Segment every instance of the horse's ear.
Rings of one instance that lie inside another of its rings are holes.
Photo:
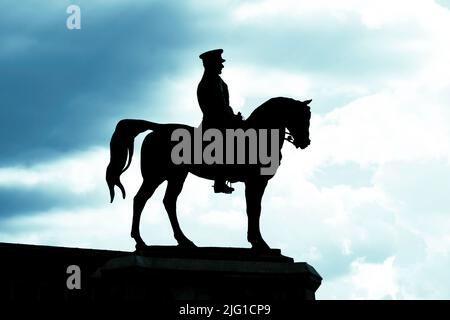
[[[307,100],[303,101],[304,104],[309,105],[310,102],[312,102],[312,99]]]

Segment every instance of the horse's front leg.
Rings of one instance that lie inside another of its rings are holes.
[[[268,180],[263,178],[258,178],[249,180],[245,182],[246,187],[245,192],[247,208],[248,224],[248,228],[247,239],[251,244],[253,249],[258,250],[266,250],[271,249],[263,239],[260,232],[260,225],[261,203],[264,192],[268,182]]]

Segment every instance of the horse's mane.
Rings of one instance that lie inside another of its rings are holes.
[[[266,101],[255,109],[253,111],[247,119],[247,121],[251,121],[257,117],[263,114],[269,114],[273,117],[274,114],[279,114],[289,112],[292,110],[300,111],[299,108],[305,111],[309,111],[310,110],[309,106],[305,103],[301,101],[286,97],[275,97]],[[274,111],[272,112],[265,113],[271,109]]]

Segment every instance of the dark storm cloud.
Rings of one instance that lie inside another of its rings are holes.
[[[93,145],[102,145],[107,147],[115,122],[122,118],[154,114],[160,115],[167,111],[160,102],[161,80],[183,69],[183,58],[192,54],[185,52],[206,38],[206,34],[195,29],[196,13],[177,1],[96,1],[80,1],[81,13],[81,30],[67,30],[66,23],[68,1],[38,5],[30,0],[19,3],[15,1],[2,2],[0,8],[0,167],[30,166],[56,158],[60,158]],[[98,192],[93,195],[79,195],[56,190],[0,186],[0,220],[16,216],[93,204],[108,199],[98,199]]]
[[[361,29],[355,20],[341,26],[326,22],[279,21],[259,20],[251,23],[239,22],[233,19],[234,5],[226,10],[220,5],[173,1],[81,1],[82,29],[69,31],[65,26],[67,2],[39,6],[7,1],[0,11],[0,142],[1,147],[0,166],[22,163],[27,164],[94,144],[106,145],[115,122],[120,118],[142,116],[144,107],[146,115],[165,113],[165,108],[156,108],[162,104],[151,101],[160,99],[160,80],[178,73],[187,66],[183,63],[186,57],[196,59],[195,54],[213,47],[223,47],[233,66],[259,66],[263,75],[265,67],[284,69],[293,73],[345,78],[350,82],[372,81],[389,69],[393,74],[408,67],[414,55],[386,51],[391,43],[408,36],[408,32],[390,35]],[[148,102],[145,106],[139,103],[144,91]]]
[[[106,191],[104,199],[98,199],[98,194],[92,195],[87,193],[81,194],[74,194],[62,192],[56,190],[34,189],[29,190],[18,188],[9,188],[7,189],[0,189],[0,223],[5,219],[16,216],[26,214],[28,215],[38,213],[46,212],[52,209],[61,208],[72,208],[80,206],[85,206],[90,204],[97,203],[101,200],[107,201]]]
[[[150,91],[157,86],[159,77],[177,68],[176,51],[195,42],[187,20],[183,18],[182,8],[173,6],[173,2],[152,3],[130,2],[130,5],[121,3],[103,8],[98,4],[82,3],[82,29],[69,31],[65,25],[67,4],[41,6],[21,4],[11,1],[3,4],[0,13],[0,108],[0,143],[1,147],[0,166],[22,163],[29,163],[54,156],[54,154],[82,148],[92,144],[105,144],[110,133],[105,127],[105,120],[117,119],[133,113],[133,104],[144,84]]]

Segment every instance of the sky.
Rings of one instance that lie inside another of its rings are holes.
[[[109,159],[109,139],[119,119],[131,118],[199,125],[202,115],[196,100],[196,91],[203,69],[198,54],[208,50],[223,47],[226,61],[222,76],[230,91],[230,105],[247,117],[253,109],[271,97],[284,96],[301,100],[312,99],[311,145],[303,151],[285,144],[281,165],[266,190],[262,205],[261,230],[268,244],[299,261],[307,261],[324,279],[316,294],[318,299],[450,299],[450,206],[448,194],[450,187],[450,87],[450,1],[277,0],[158,1],[136,0],[22,1],[2,0],[0,9],[0,242],[6,242],[133,251],[135,245],[130,237],[133,197],[141,183],[138,153],[144,134],[134,141],[137,153],[131,166],[122,179],[128,195],[124,201],[119,197],[111,205],[104,175]],[[180,223],[186,235],[199,246],[247,247],[244,186],[236,183],[233,195],[213,194],[211,182],[189,175],[178,202]],[[165,189],[163,183],[145,207],[141,225],[141,235],[148,244],[175,245],[168,219],[161,202]],[[66,28],[67,6],[77,4],[81,10],[81,30]]]

